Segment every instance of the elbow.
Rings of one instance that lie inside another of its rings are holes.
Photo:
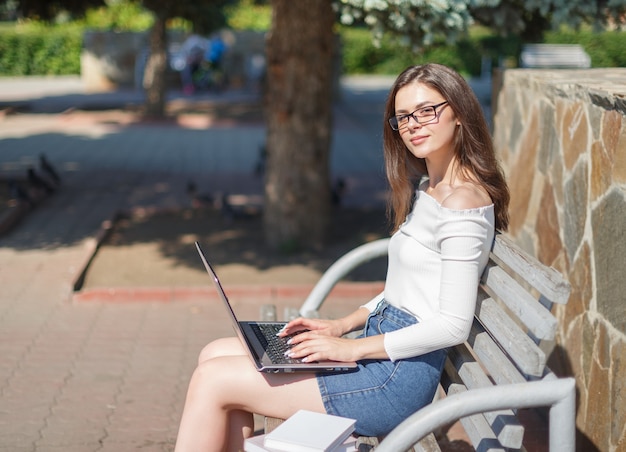
[[[449,324],[447,330],[448,342],[447,347],[453,347],[463,343],[469,338],[472,322],[463,322],[463,325],[455,325]]]

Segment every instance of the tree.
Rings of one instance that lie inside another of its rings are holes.
[[[444,0],[433,2],[410,0],[335,0],[272,0],[273,21],[267,45],[268,61],[268,132],[267,143],[268,161],[265,187],[266,203],[264,218],[266,241],[275,246],[309,246],[316,248],[323,245],[327,227],[330,223],[329,154],[331,115],[330,83],[332,70],[332,6],[343,24],[365,24],[371,28],[375,41],[385,33],[394,33],[415,49],[426,46],[442,37],[452,42],[463,36],[472,23],[481,22],[504,34],[525,32],[535,39],[548,28],[566,24],[577,26],[588,22],[600,28],[610,23],[622,26],[626,13],[626,2],[606,0]]]
[[[453,42],[465,33],[469,24],[478,23],[487,26],[504,35],[511,34],[524,36],[531,41],[541,39],[542,33],[551,28],[567,25],[576,28],[586,23],[600,29],[610,25],[625,25],[626,16],[626,1],[600,0],[445,0],[434,2],[407,0],[382,1],[374,0],[337,0],[342,22],[348,24],[358,20],[367,24],[372,30],[376,39],[384,33],[392,33],[403,37],[407,42],[419,47],[431,44],[435,36],[442,36]]]
[[[273,12],[271,29],[267,42],[268,77],[269,81],[267,94],[268,110],[267,163],[266,167],[264,224],[267,242],[274,246],[299,246],[306,244],[316,247],[323,245],[329,219],[330,200],[329,165],[329,150],[331,135],[331,67],[334,48],[333,26],[335,18],[330,0],[309,0],[305,1],[273,0],[272,5]]]

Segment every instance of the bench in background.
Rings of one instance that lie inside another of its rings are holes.
[[[525,68],[591,68],[591,61],[590,57],[580,45],[572,44],[528,44],[523,47],[520,57],[520,67]]]
[[[524,426],[516,414],[519,408],[549,407],[549,439],[551,451],[573,451],[575,439],[575,380],[571,378],[557,378],[545,364],[555,344],[557,321],[551,311],[553,303],[564,304],[568,301],[571,286],[557,271],[542,264],[522,250],[502,234],[497,234],[491,254],[490,261],[482,276],[478,294],[474,323],[468,341],[450,349],[441,382],[441,396],[430,405],[417,412],[379,442],[379,438],[359,438],[359,451],[371,450],[395,452],[406,450],[433,451],[440,450],[434,433],[460,420],[475,449],[481,451],[521,450],[524,446]],[[387,254],[388,239],[382,239],[358,247],[341,258],[328,269],[300,308],[300,315],[315,316],[334,285],[358,265]],[[280,423],[279,419],[265,418],[266,433]]]

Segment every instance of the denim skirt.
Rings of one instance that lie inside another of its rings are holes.
[[[419,356],[395,361],[387,360],[360,360],[356,369],[340,373],[321,373],[316,376],[324,405],[328,414],[356,419],[356,433],[365,436],[380,436],[388,433],[411,414],[431,402],[437,389],[446,356],[447,350],[443,349]],[[383,300],[368,318],[362,336],[368,337],[396,330],[418,322],[412,315],[390,305]]]

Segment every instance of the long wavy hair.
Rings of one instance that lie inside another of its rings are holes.
[[[411,208],[415,193],[415,185],[427,172],[425,160],[417,157],[410,153],[404,144],[399,132],[392,129],[387,120],[395,114],[395,100],[397,92],[402,88],[413,83],[422,83],[439,92],[448,103],[460,124],[455,130],[454,146],[455,160],[460,176],[466,179],[474,179],[485,188],[494,204],[496,228],[502,231],[506,230],[509,222],[508,207],[510,195],[502,170],[495,156],[491,135],[480,104],[467,82],[455,71],[443,65],[430,63],[423,65],[409,67],[400,74],[393,85],[386,101],[383,131],[383,140],[386,174],[391,190],[387,206],[387,212],[393,231],[397,230],[404,220]]]

